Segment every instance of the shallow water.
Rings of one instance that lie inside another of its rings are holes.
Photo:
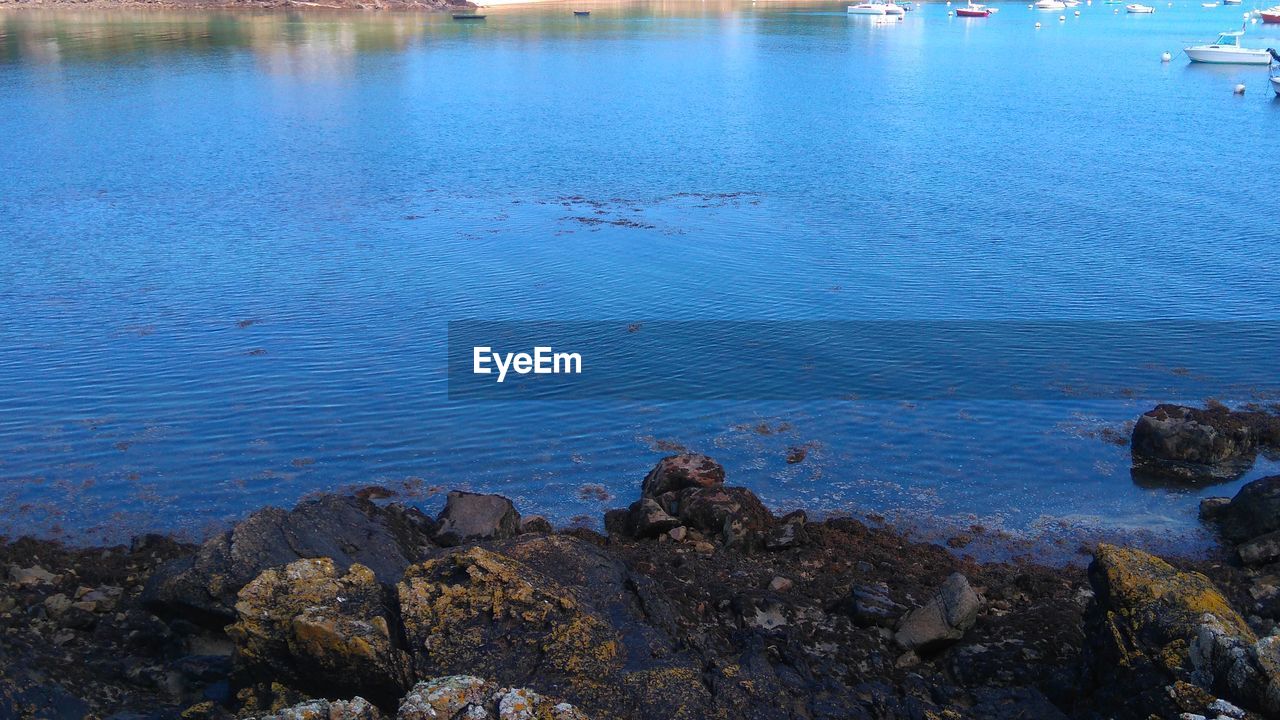
[[[1138,17],[1099,3],[1058,14],[1007,3],[988,20],[948,18],[944,4],[930,3],[895,26],[873,26],[835,4],[669,3],[601,5],[577,19],[562,5],[492,9],[483,24],[412,14],[9,11],[0,16],[0,390],[0,530],[98,541],[153,528],[200,534],[265,503],[288,504],[311,490],[389,482],[432,509],[437,489],[463,486],[505,493],[563,523],[631,500],[647,467],[677,446],[708,452],[774,506],[949,519],[1032,532],[1080,527],[1135,531],[1191,547],[1207,541],[1193,515],[1198,496],[1231,493],[1239,482],[1195,490],[1140,486],[1129,477],[1127,448],[1101,438],[1165,397],[1086,399],[1048,392],[1042,401],[605,402],[465,403],[446,398],[445,323],[458,319],[1143,319],[1276,320],[1280,258],[1273,203],[1280,169],[1280,103],[1268,89],[1266,68],[1200,67],[1158,56],[1238,26],[1244,9],[1181,2]],[[1249,25],[1247,45],[1280,46],[1280,26]],[[792,446],[809,448],[803,463],[785,462]],[[1210,380],[1187,401],[1221,394]]]

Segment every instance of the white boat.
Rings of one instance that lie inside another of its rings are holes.
[[[1155,7],[1135,3],[1133,4],[1126,5],[1126,12],[1134,14],[1149,14],[1155,12]]]
[[[1242,0],[1222,0],[1222,5],[1238,5],[1242,4]]]
[[[894,2],[890,1],[890,2],[885,3],[885,14],[890,15],[905,16],[906,11],[904,7],[898,5]]]
[[[1218,2],[1207,2],[1205,3],[1201,3],[1202,8],[1212,8],[1220,6]]]
[[[1035,4],[1035,8],[1043,10],[1055,10],[1064,9],[1067,5],[1061,0],[1038,0]]]
[[[1271,56],[1267,49],[1244,48],[1239,43],[1244,31],[1221,32],[1213,44],[1188,47],[1183,50],[1192,62],[1223,64],[1269,65],[1271,61]]]
[[[882,16],[887,15],[886,6],[883,2],[865,2],[855,5],[847,6],[847,13],[853,15],[865,15]]]

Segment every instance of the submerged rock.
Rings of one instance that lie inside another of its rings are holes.
[[[241,590],[236,608],[239,620],[227,629],[236,646],[235,662],[244,672],[269,682],[278,680],[307,693],[365,694],[382,705],[392,705],[409,684],[408,660],[391,629],[396,617],[371,569],[353,563],[345,574],[340,574],[331,558],[299,560],[283,568],[267,570]]]
[[[901,620],[894,636],[895,641],[904,649],[928,652],[948,643],[962,638],[967,630],[972,627],[981,608],[981,600],[971,587],[963,574],[953,572],[925,605],[912,611]]]
[[[235,620],[236,593],[265,570],[308,558],[331,558],[340,572],[357,563],[369,568],[382,584],[394,584],[408,565],[425,557],[433,547],[434,523],[419,511],[398,505],[381,506],[360,498],[327,494],[302,501],[291,512],[270,507],[257,511],[232,529],[205,542],[194,557],[176,560],[159,569],[149,580],[143,599],[154,608],[219,625]]]
[[[1265,416],[1255,413],[1238,413],[1221,406],[1202,409],[1162,403],[1141,416],[1134,427],[1131,440],[1133,463],[1135,473],[1161,478],[1187,481],[1225,479],[1238,475],[1252,463],[1260,442],[1270,441],[1269,432],[1265,441],[1256,428]]]
[[[436,537],[438,543],[447,547],[474,541],[500,540],[516,536],[521,530],[521,517],[510,500],[500,495],[452,491],[448,495],[444,509],[438,519],[439,527]]]
[[[1159,558],[1140,551],[1103,544],[1098,547],[1088,573],[1096,595],[1086,621],[1088,665],[1101,696],[1122,707],[1133,707],[1134,713],[1117,717],[1177,716],[1184,709],[1176,703],[1176,695],[1163,691],[1170,683],[1181,681],[1255,709],[1272,712],[1280,707],[1272,705],[1269,674],[1259,662],[1256,635],[1208,578],[1196,572],[1181,572]]]

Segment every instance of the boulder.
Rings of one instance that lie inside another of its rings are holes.
[[[353,563],[343,575],[330,558],[298,560],[282,568],[266,570],[241,590],[236,607],[238,621],[226,630],[236,646],[235,664],[249,676],[268,682],[277,680],[306,693],[363,694],[389,708],[409,685],[408,660],[393,631],[395,618],[384,589],[370,569]]]
[[[431,520],[416,510],[399,505],[380,506],[360,498],[327,494],[301,501],[291,512],[270,507],[256,512],[230,530],[206,541],[193,557],[182,558],[164,565],[150,577],[142,598],[151,608],[220,626],[235,619],[236,596],[240,589],[268,568],[277,567],[305,558],[331,558],[340,572],[357,563],[369,568],[382,584],[392,584],[398,580],[407,566],[424,558],[434,547],[430,538],[435,528]]]
[[[1141,551],[1102,544],[1097,548],[1088,573],[1095,595],[1086,617],[1086,661],[1101,698],[1116,705],[1135,709],[1131,717],[1154,715],[1176,717],[1181,710],[1164,687],[1180,681],[1216,694],[1247,707],[1267,710],[1270,681],[1258,658],[1257,637],[1209,579],[1199,573],[1179,571],[1161,559]]]
[[[457,675],[437,678],[420,682],[407,694],[400,705],[396,720],[432,720],[462,718],[469,720],[587,720],[587,716],[570,704],[548,698],[527,688],[506,688],[474,676]]]
[[[657,502],[650,498],[642,498],[629,506],[625,529],[625,534],[638,538],[652,538],[682,525],[681,521],[665,512]]]
[[[1240,543],[1262,535],[1280,530],[1280,474],[1255,480],[1244,485],[1224,508],[1218,511],[1215,518],[1224,537],[1234,543]]]
[[[452,491],[447,496],[445,507],[438,518],[439,527],[436,537],[438,544],[448,547],[475,541],[500,540],[516,536],[521,530],[521,517],[510,500],[499,495]]]
[[[981,606],[981,600],[971,587],[963,574],[953,573],[944,582],[926,604],[910,612],[899,623],[894,639],[904,649],[928,652],[963,637],[964,633],[974,624]]]
[[[775,522],[772,514],[756,495],[746,488],[718,486],[692,489],[679,493],[663,495],[668,504],[664,508],[669,514],[674,512],[683,525],[721,539],[731,544],[762,536]]]
[[[725,473],[722,466],[709,457],[699,454],[687,453],[663,458],[645,477],[642,486],[642,497],[655,498],[669,492],[674,492],[690,488],[708,488],[723,485],[725,478]]]
[[[348,701],[344,700],[331,701],[322,699],[311,700],[285,708],[271,715],[262,716],[257,720],[383,720],[383,715],[369,701],[357,696]]]
[[[1141,416],[1134,427],[1131,440],[1134,473],[1162,478],[1191,481],[1229,478],[1237,475],[1251,464],[1257,449],[1257,442],[1249,414],[1234,413],[1227,408],[1218,406],[1202,410],[1179,405],[1161,404]]]
[[[766,550],[777,551],[784,550],[806,544],[809,540],[807,529],[807,515],[802,509],[790,513],[782,518],[780,522],[766,533],[763,542]]]

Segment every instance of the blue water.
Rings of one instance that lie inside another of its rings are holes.
[[[1280,260],[1275,198],[1280,172],[1280,107],[1263,68],[1188,66],[1178,49],[1239,26],[1244,9],[1180,2],[1144,17],[1098,3],[1053,13],[1005,3],[991,19],[954,19],[936,2],[887,27],[846,16],[843,3],[604,4],[578,19],[564,5],[494,8],[482,24],[416,14],[8,11],[0,15],[0,494],[0,531],[98,541],[158,528],[200,535],[266,503],[289,504],[311,491],[386,482],[431,510],[441,488],[466,487],[508,493],[524,508],[567,523],[631,500],[647,467],[675,447],[708,452],[774,506],[972,522],[1032,533],[1082,527],[1142,531],[1193,545],[1207,541],[1193,515],[1198,496],[1231,493],[1239,483],[1189,490],[1135,484],[1125,447],[1100,439],[1166,396],[1083,401],[1066,392],[1030,402],[449,402],[444,334],[448,320],[893,319],[1277,319]],[[1245,44],[1280,47],[1280,26],[1250,25]],[[785,462],[792,446],[809,448],[804,463]],[[1262,460],[1248,478],[1276,469]]]

